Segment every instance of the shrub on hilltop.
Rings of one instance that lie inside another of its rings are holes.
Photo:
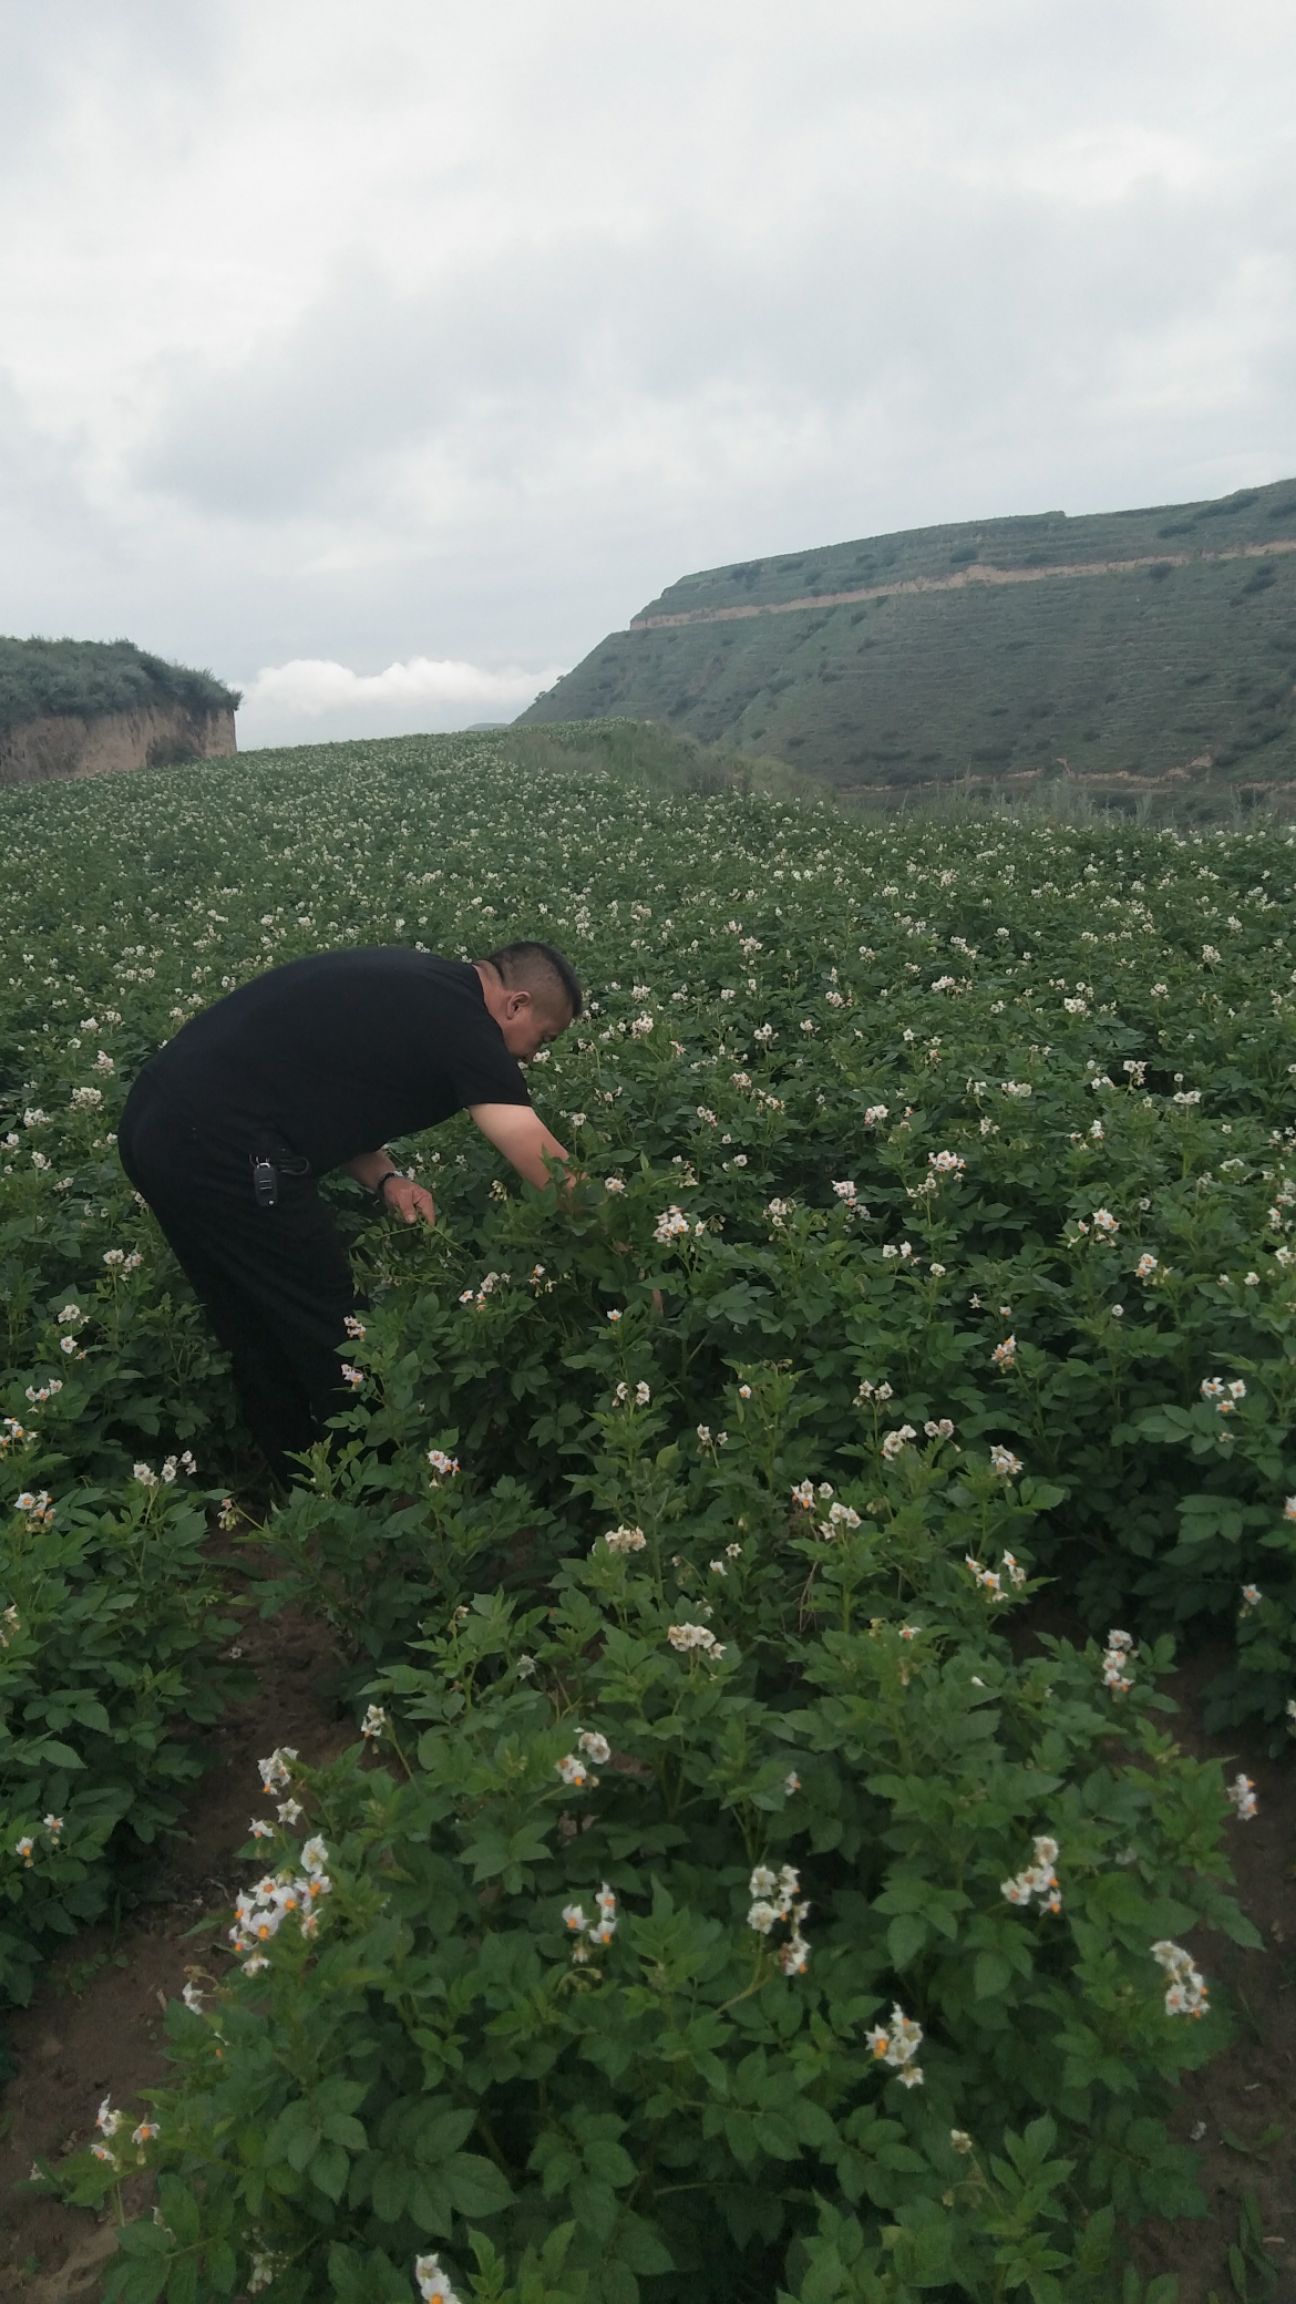
[[[235,710],[242,698],[205,671],[190,669],[146,652],[126,640],[107,642],[0,637],[0,734],[33,719],[49,716],[93,717],[175,704],[192,711]]]

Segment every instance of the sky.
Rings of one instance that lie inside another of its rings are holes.
[[[0,632],[133,641],[242,689],[241,748],[505,721],[676,578],[700,568],[941,521],[1188,501],[1296,474],[1296,12],[1281,0],[692,0],[640,10],[581,0],[203,0],[0,0]]]

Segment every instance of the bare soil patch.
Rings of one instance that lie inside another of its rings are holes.
[[[0,2101],[0,2297],[24,2304],[66,2304],[99,2296],[104,2259],[112,2250],[112,2228],[53,2198],[22,2189],[37,2158],[52,2161],[92,2139],[96,2109],[106,2093],[125,2107],[165,2078],[165,2006],[182,1992],[188,1968],[222,1942],[234,1896],[245,1883],[246,1865],[236,1860],[258,1803],[257,1761],[280,1744],[295,1745],[310,1764],[324,1763],[354,1740],[355,1723],[338,1716],[331,1700],[335,1661],[329,1636],[320,1625],[290,1610],[264,1622],[248,1621],[238,1636],[243,1661],[256,1675],[256,1693],[211,1734],[212,1764],[193,1794],[184,1830],[159,1855],[158,1900],[138,1909],[120,1926],[102,1925],[79,1936],[49,1965],[31,2006],[12,2019],[7,2043],[17,2068]]]
[[[1208,1737],[1199,1725],[1201,1692],[1230,1659],[1222,1646],[1195,1654],[1175,1672],[1168,1691],[1182,1707],[1171,1728],[1181,1746],[1196,1757],[1223,1760],[1230,1780],[1242,1770],[1256,1785],[1259,1809],[1254,1819],[1230,1826],[1227,1843],[1237,1882],[1237,1899],[1263,1939],[1263,1949],[1245,1950],[1216,1935],[1192,1937],[1189,1946],[1218,1999],[1233,2012],[1235,2031],[1231,2047],[1201,2072],[1185,2077],[1172,2125],[1176,2137],[1194,2147],[1208,2217],[1197,2225],[1151,2221],[1137,2235],[1133,2255],[1145,2275],[1169,2271],[1179,2279],[1179,2304],[1208,2304],[1241,2298],[1296,2304],[1296,1768],[1288,1757],[1271,1758],[1258,1740],[1240,1730]]]
[[[1129,2256],[1144,2279],[1170,2273],[1179,2283],[1177,2304],[1296,2304],[1296,1766],[1288,1756],[1271,1757],[1266,1740],[1243,1728],[1209,1736],[1201,1725],[1205,1690],[1234,1658],[1223,1640],[1181,1650],[1181,1662],[1162,1685],[1179,1709],[1165,1718],[1168,1731],[1193,1758],[1221,1761],[1228,1782],[1243,1771],[1257,1787],[1258,1814],[1227,1826],[1225,1846],[1235,1876],[1237,1901],[1264,1941],[1261,1948],[1245,1950],[1216,1933],[1190,1932],[1186,1943],[1210,1986],[1213,2001],[1231,2012],[1235,2031],[1230,2046],[1201,2071],[1184,2075],[1170,2122],[1171,2134],[1191,2149],[1207,2212],[1201,2220],[1148,2219],[1133,2233]],[[1063,1606],[1044,1594],[1009,1629],[1015,1653],[1027,1652],[1046,1633],[1084,1643],[1087,1629]]]

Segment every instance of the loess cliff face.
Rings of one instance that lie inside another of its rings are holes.
[[[39,717],[0,733],[0,784],[72,779],[235,754],[237,747],[233,709],[194,709],[178,704],[161,704],[141,710],[84,717],[60,714]]]

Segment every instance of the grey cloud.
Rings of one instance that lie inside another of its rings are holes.
[[[477,18],[386,0],[375,29],[305,0],[214,0],[197,12],[160,0],[62,0],[8,24],[0,110],[0,181],[11,260],[27,214],[46,214],[18,300],[31,405],[59,360],[67,429],[57,438],[0,387],[0,628],[124,632],[246,685],[261,665],[324,657],[366,675],[419,655],[492,666],[570,661],[685,569],[904,526],[1061,504],[1073,511],[1214,492],[1295,469],[1291,158],[1281,56],[1291,20],[1277,0],[1180,0],[1041,11],[1036,0],[910,0],[905,11],[801,0],[794,22],[774,0],[661,0],[651,19],[618,17],[602,0],[566,0],[559,14],[501,0]],[[90,277],[102,293],[81,351],[66,281]],[[286,316],[237,356],[220,352],[279,298]],[[52,312],[65,323],[54,353],[36,340]]]
[[[583,290],[568,270],[514,252],[492,272],[488,291],[461,275],[434,293],[403,293],[368,259],[356,256],[339,263],[326,290],[293,325],[234,370],[174,378],[154,437],[134,468],[140,484],[169,491],[209,508],[256,519],[338,508],[355,486],[414,442],[434,438],[472,405],[515,402],[527,394],[547,400],[560,390],[577,354]]]
[[[0,630],[23,633],[34,629],[53,635],[69,631],[70,602],[82,581],[100,587],[122,560],[122,538],[112,514],[96,499],[89,479],[86,446],[77,435],[57,435],[40,425],[10,376],[0,369],[0,530],[5,548],[0,558]]]
[[[123,150],[148,137],[159,156],[174,139],[197,132],[204,108],[212,113],[223,101],[228,73],[230,19],[226,0],[205,0],[201,8],[186,8],[165,0],[60,0],[56,7],[5,7],[0,75],[0,184],[12,183],[20,206],[65,198],[94,200],[94,184],[78,182],[79,125],[87,110],[108,112],[115,120]]]
[[[560,449],[592,448],[639,408],[686,408],[718,392],[732,396],[736,420],[838,420],[844,411],[872,409],[903,432],[916,400],[945,421],[975,422],[980,408],[1043,397],[1061,404],[1093,388],[1112,340],[1147,339],[1215,306],[1237,269],[1239,234],[1264,235],[1264,218],[1230,213],[1212,193],[1144,186],[1121,203],[1121,232],[1058,200],[1024,203],[992,188],[917,185],[880,213],[859,197],[802,217],[777,248],[727,244],[713,230],[641,232],[632,244],[599,233],[537,253],[515,246],[493,262],[449,273],[434,289],[403,290],[370,258],[347,258],[306,313],[234,369],[164,376],[161,419],[134,469],[137,482],[207,510],[261,523],[286,517],[401,518],[405,458],[439,448],[459,476],[517,491]]]
[[[26,19],[11,10],[4,27],[3,71],[0,75],[0,179],[9,174],[17,175],[44,141],[51,106],[56,102],[59,85],[59,66],[46,32],[34,13]]]

